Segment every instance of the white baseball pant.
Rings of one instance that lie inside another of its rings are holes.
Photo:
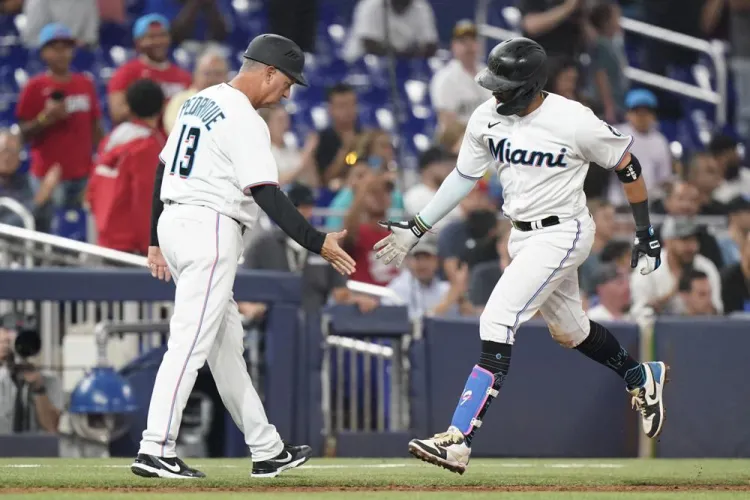
[[[595,224],[586,210],[580,217],[550,227],[529,231],[511,230],[508,246],[511,262],[503,272],[490,297],[480,318],[480,339],[501,343],[514,344],[516,329],[540,311],[547,324],[553,338],[565,347],[574,348],[589,335],[590,326],[582,305],[579,289],[577,269],[589,255],[594,240]]]
[[[147,426],[140,445],[140,453],[168,457],[176,456],[175,444],[184,408],[194,385],[198,371],[207,360],[223,403],[244,436],[254,461],[263,461],[277,456],[284,447],[275,426],[269,423],[263,406],[249,376],[244,358],[243,329],[240,316],[232,292],[239,258],[243,249],[241,229],[237,222],[208,208],[198,206],[174,204],[167,205],[158,222],[160,246],[176,284],[174,313],[171,319],[168,347],[158,371],[150,403]]]

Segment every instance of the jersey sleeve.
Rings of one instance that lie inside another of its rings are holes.
[[[608,170],[612,170],[619,165],[625,155],[629,150],[633,142],[633,137],[622,133],[612,126],[595,116],[591,109],[585,108],[582,115],[582,119],[576,127],[575,140],[580,153],[584,159],[594,163]]]
[[[278,185],[278,169],[271,152],[270,136],[266,124],[257,114],[244,113],[240,115],[250,129],[247,133],[239,133],[235,130],[223,135],[228,142],[227,150],[241,189],[245,194],[249,194],[251,188],[266,184],[273,184]],[[235,121],[230,119],[225,122],[226,125],[232,127]]]
[[[475,119],[476,113],[472,116],[467,127],[459,153],[456,168],[457,171],[462,177],[473,180],[478,180],[482,178],[494,160],[481,138],[477,133],[480,129],[479,122]]]

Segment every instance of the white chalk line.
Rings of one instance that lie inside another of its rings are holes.
[[[625,464],[605,463],[519,463],[515,462],[481,463],[472,464],[473,468],[479,467],[486,468],[551,468],[574,469],[607,469],[624,468]],[[300,469],[322,470],[345,469],[383,469],[417,467],[426,467],[426,464],[416,462],[411,463],[371,464],[358,464],[304,465]],[[123,469],[130,468],[130,464],[114,465],[92,464],[88,465],[78,464],[1,464],[0,468],[76,468]],[[231,464],[224,464],[216,465],[199,463],[192,465],[197,468],[222,469],[250,469],[250,464],[235,465]]]

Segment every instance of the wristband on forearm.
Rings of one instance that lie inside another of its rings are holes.
[[[643,200],[645,201],[630,204],[633,214],[636,227],[636,232],[643,231],[647,231],[651,227],[649,211],[648,200]]]

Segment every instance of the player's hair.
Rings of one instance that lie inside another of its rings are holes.
[[[590,15],[590,22],[596,30],[600,32],[605,28],[607,23],[611,18],[615,8],[612,2],[608,1],[601,2],[592,8]]]
[[[695,280],[706,279],[708,278],[707,274],[701,271],[695,269],[691,267],[683,271],[678,284],[678,288],[680,292],[690,292],[692,289],[692,285]]]
[[[151,118],[157,116],[162,112],[165,100],[165,96],[163,91],[157,83],[148,79],[140,79],[129,86],[126,92],[126,101],[131,112],[138,118]]]
[[[600,198],[591,198],[587,203],[587,207],[592,216],[596,216],[596,213],[605,208],[611,207],[612,205],[608,200]]]
[[[240,72],[245,72],[254,71],[266,66],[266,65],[260,62],[250,59],[244,59],[239,71]]]
[[[341,81],[340,83],[335,84],[327,89],[326,95],[327,101],[331,101],[332,98],[336,95],[344,94],[349,93],[355,93],[354,88],[350,85]]]

